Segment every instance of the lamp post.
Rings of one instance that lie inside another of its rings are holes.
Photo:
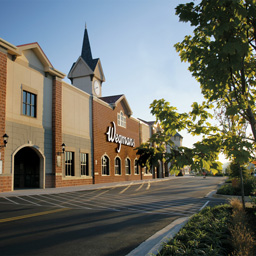
[[[3,140],[4,144],[3,146],[0,146],[0,148],[6,147],[6,144],[7,146],[9,136],[5,133],[3,136]]]
[[[65,147],[66,147],[65,143],[62,143],[61,147],[62,145],[62,152],[64,155],[65,151]]]

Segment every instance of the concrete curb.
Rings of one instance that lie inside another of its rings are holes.
[[[163,229],[159,231],[145,241],[143,243],[128,254],[125,256],[135,256],[139,255],[144,256],[150,256],[158,254],[161,250],[166,242],[170,241],[189,220],[189,217],[185,217],[177,219],[169,225],[167,226]]]

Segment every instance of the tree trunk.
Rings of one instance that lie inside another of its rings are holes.
[[[241,192],[242,202],[243,208],[245,211],[245,202],[244,189],[244,185],[243,178],[242,169],[243,168],[239,167],[240,174],[241,184]]]

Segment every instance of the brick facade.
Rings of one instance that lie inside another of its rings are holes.
[[[120,99],[114,108],[98,98],[91,92],[91,88],[84,90],[87,98],[81,104],[82,113],[88,115],[88,120],[81,121],[81,114],[77,112],[78,107],[69,112],[63,107],[70,94],[62,88],[66,87],[73,90],[74,85],[66,84],[63,80],[66,75],[54,69],[40,47],[37,43],[15,47],[10,44],[0,40],[0,161],[2,161],[2,173],[0,173],[0,192],[8,191],[20,187],[15,184],[21,174],[23,179],[26,175],[15,166],[15,157],[11,157],[15,151],[15,156],[18,149],[29,147],[40,150],[39,173],[39,187],[43,188],[73,186],[111,182],[139,180],[152,178],[152,174],[144,175],[139,167],[139,174],[135,174],[135,160],[139,158],[136,154],[135,148],[140,145],[140,122],[131,116],[131,112],[125,98]],[[107,134],[108,127],[112,127],[112,122],[116,123],[116,133],[135,140],[135,147],[121,144],[121,151],[117,153],[118,144],[107,141]],[[24,103],[22,93],[23,88],[36,95],[36,118],[32,119],[29,115],[23,113]],[[64,155],[62,151],[62,143],[67,143],[67,149],[75,153],[75,176],[65,176]],[[81,175],[81,163],[80,156],[81,152],[89,155],[89,176]],[[105,154],[109,159],[110,175],[102,175],[102,158]],[[65,117],[68,117],[75,113],[80,127],[74,121],[75,132],[65,122]],[[126,128],[118,126],[117,115],[122,111],[126,118]],[[37,48],[36,58],[28,58],[29,65],[22,60],[23,51],[30,51],[32,57],[35,52]],[[115,174],[115,157],[121,158],[121,175]],[[10,137],[8,151],[3,146],[3,135],[7,132]],[[130,161],[130,174],[125,174],[125,161],[128,157]],[[42,70],[33,64],[37,57],[43,64]],[[104,75],[98,60],[96,73],[101,69],[101,82],[105,81]],[[81,95],[77,88],[77,94],[72,101],[75,102]],[[21,188],[33,187],[36,183],[27,185],[22,184]],[[82,129],[85,123],[89,124],[88,129]],[[9,115],[14,118],[10,123]],[[85,85],[89,80],[85,77]],[[30,161],[22,158],[25,163]],[[90,73],[90,82],[93,77]],[[36,72],[32,68],[37,67]],[[30,82],[29,77],[33,77]]]
[[[2,174],[0,174],[0,192],[9,191],[11,190],[12,186],[12,178],[10,175],[6,176],[4,167],[5,153],[5,148],[3,147],[3,140],[2,136],[5,134],[6,114],[6,95],[7,75],[7,53],[2,52],[0,48],[0,148],[0,152],[1,156],[0,160],[2,161]]]
[[[68,177],[63,177],[63,173],[64,165],[63,167],[64,159],[64,155],[62,152],[62,142],[63,144],[62,128],[62,81],[57,78],[53,80],[52,95],[52,148],[53,156],[52,154],[53,171],[53,175],[46,175],[46,184],[45,182],[46,187],[58,187],[75,186],[92,184],[92,178]],[[61,164],[59,167],[57,164],[57,156],[61,158]]]
[[[94,167],[95,183],[117,182],[121,181],[125,181],[138,180],[142,179],[141,169],[139,175],[135,175],[134,170],[134,165],[135,159],[139,158],[136,154],[135,148],[139,145],[139,136],[140,126],[139,122],[132,118],[128,117],[124,106],[121,100],[118,104],[114,110],[101,103],[96,100],[93,100],[93,128],[94,162]],[[135,139],[135,147],[125,145],[121,145],[121,151],[117,153],[118,144],[114,143],[108,142],[106,134],[109,126],[112,126],[111,122],[115,121],[116,127],[116,133],[130,138]],[[103,155],[107,155],[110,161],[109,163],[110,169],[110,175],[102,175],[102,165],[101,161]],[[126,116],[126,128],[121,127],[117,125],[117,113],[120,113],[121,110]],[[118,157],[121,159],[121,175],[115,175],[115,158]],[[126,176],[125,171],[125,160],[127,157],[130,159],[131,167],[131,174]],[[149,176],[144,178],[152,178],[152,175]]]
[[[63,185],[61,184],[62,178],[62,160],[60,166],[57,166],[57,156],[59,156],[63,159],[62,150],[62,117],[62,82],[57,79],[59,78],[54,78],[53,80],[52,93],[52,161],[53,167],[52,165],[53,174],[56,175],[51,177],[55,180],[54,181],[55,187],[60,187]],[[47,183],[50,184],[49,180]]]

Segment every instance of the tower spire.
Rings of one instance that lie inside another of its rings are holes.
[[[92,60],[92,56],[91,49],[90,45],[89,38],[87,30],[87,26],[85,22],[85,27],[83,43],[82,49],[81,56],[87,63],[90,63]]]

